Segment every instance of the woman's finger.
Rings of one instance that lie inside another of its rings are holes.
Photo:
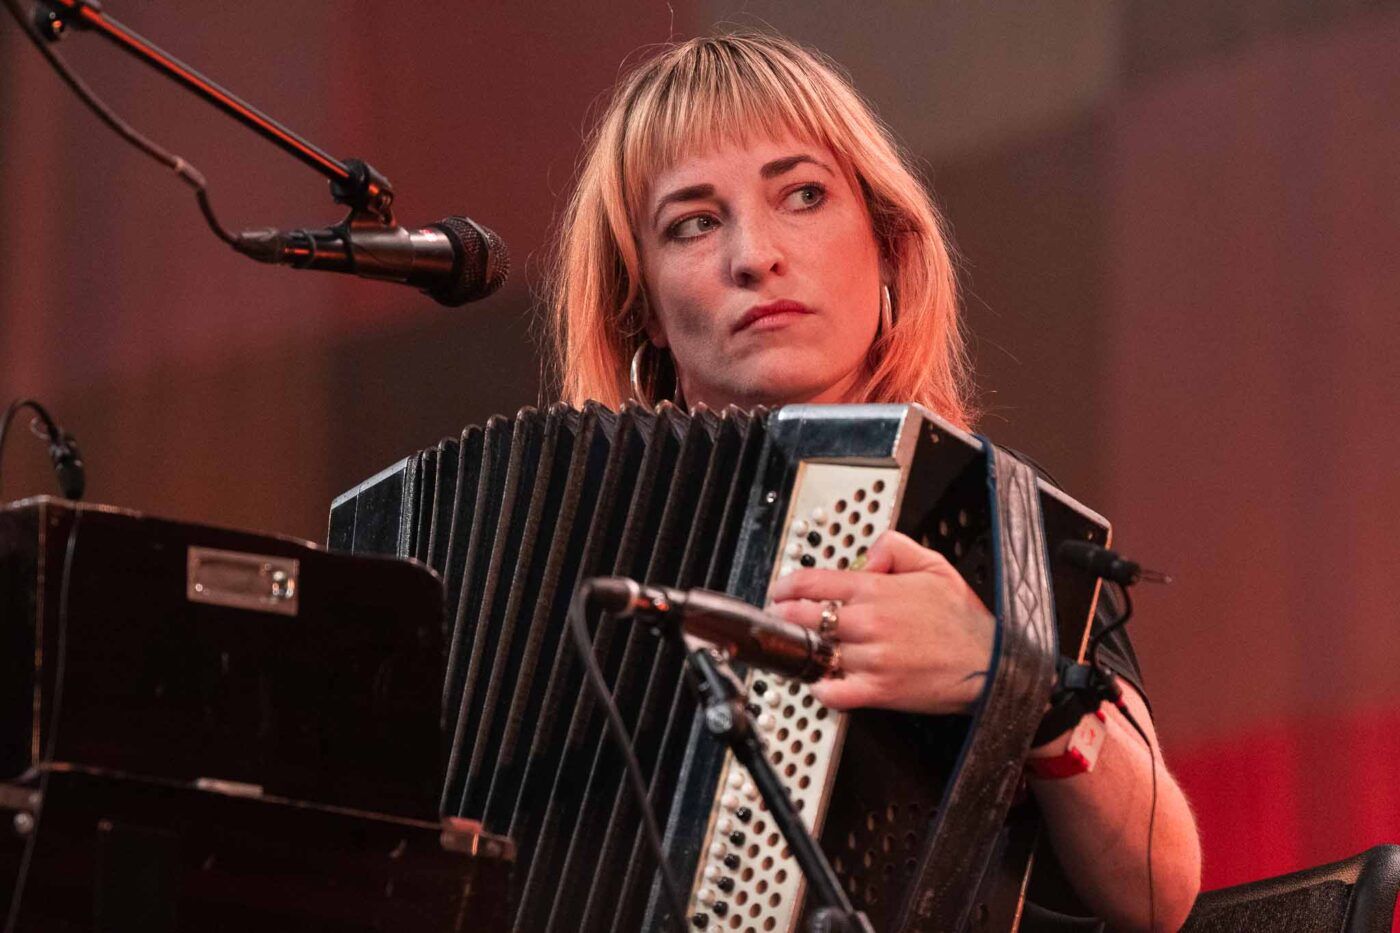
[[[773,585],[769,594],[772,601],[777,602],[796,599],[821,600],[832,599],[850,602],[865,592],[868,585],[862,574],[836,570],[811,568],[802,568],[780,577]]]
[[[838,678],[827,678],[816,682],[811,685],[812,694],[820,704],[834,710],[843,711],[868,706],[873,694],[871,685],[866,675],[848,674]]]
[[[848,675],[867,675],[873,672],[884,672],[889,665],[890,651],[888,644],[849,642],[844,638],[839,638],[841,658],[841,669]]]
[[[945,558],[939,553],[916,542],[908,536],[896,531],[885,531],[875,542],[869,550],[864,568],[865,572],[884,573],[901,573],[924,570],[936,570],[950,567]]]
[[[872,636],[871,616],[868,605],[858,603],[850,605],[838,605],[831,607],[836,617],[833,625],[828,628],[827,634],[844,642],[858,643],[869,640]],[[766,611],[786,620],[816,631],[822,631],[822,615],[828,601],[790,600],[770,605]]]

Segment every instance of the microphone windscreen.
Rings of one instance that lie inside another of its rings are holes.
[[[452,244],[455,256],[454,273],[448,282],[427,292],[432,298],[442,304],[453,307],[484,298],[498,290],[509,276],[509,254],[504,242],[495,232],[465,217],[452,216],[430,226],[444,233]]]

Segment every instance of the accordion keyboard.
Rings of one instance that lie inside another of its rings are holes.
[[[692,889],[691,917],[713,917],[718,927],[744,931],[795,930],[803,900],[803,877],[743,767],[729,754],[725,761]],[[830,463],[808,463],[800,466],[783,525],[782,542],[774,579],[801,567],[857,570],[871,545],[897,518],[900,467],[853,466]],[[809,830],[819,833],[835,780],[847,718],[819,704],[805,683],[752,669],[745,678],[749,696],[761,710],[756,723],[767,754]]]

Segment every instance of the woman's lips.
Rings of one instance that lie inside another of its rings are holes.
[[[752,307],[741,317],[734,329],[735,333],[754,328],[761,329],[781,326],[797,317],[812,314],[813,310],[798,301],[780,300]]]

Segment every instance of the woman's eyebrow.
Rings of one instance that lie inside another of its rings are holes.
[[[828,165],[807,154],[798,154],[771,161],[763,165],[760,170],[760,176],[765,179],[771,179],[786,173],[802,163],[811,164],[823,169],[830,174],[835,174]]]
[[[713,197],[716,189],[710,184],[695,184],[677,189],[660,198],[654,211],[653,225],[659,222],[660,215],[663,208],[670,203]]]

